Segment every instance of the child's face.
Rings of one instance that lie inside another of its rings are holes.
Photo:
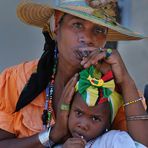
[[[71,109],[68,123],[70,132],[73,138],[74,137],[79,137],[83,136],[86,141],[88,141],[100,135],[104,132],[106,128],[109,128],[110,124],[110,109],[109,104],[108,102],[97,105],[93,107],[89,107],[83,100],[80,94],[78,93],[76,93]]]

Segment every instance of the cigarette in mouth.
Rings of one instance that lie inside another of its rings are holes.
[[[82,55],[83,57],[87,57],[90,53],[89,51],[85,50],[83,52],[82,50]]]

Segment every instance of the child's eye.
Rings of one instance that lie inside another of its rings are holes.
[[[83,24],[78,22],[77,23],[73,23],[73,28],[81,30],[79,29],[83,29]]]
[[[102,121],[100,117],[93,116],[92,119],[93,121],[97,121],[101,122]]]
[[[81,111],[77,110],[75,112],[77,117],[80,117],[83,113]]]

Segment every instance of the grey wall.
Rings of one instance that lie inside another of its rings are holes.
[[[35,27],[32,27],[25,24],[20,21],[16,16],[16,7],[20,0],[0,0],[0,71],[2,71],[5,67],[17,64],[23,61],[29,60],[40,57],[41,53],[42,53],[43,43],[43,37],[41,33],[41,30]],[[144,85],[148,82],[148,40],[142,40],[144,41],[121,42],[119,45],[119,49],[128,68],[130,73],[136,81],[137,85],[139,89],[143,90]],[[129,7],[126,7],[125,11],[131,12],[128,17],[128,19],[130,15],[130,22],[124,24],[130,25],[129,26],[129,27],[135,30],[148,35],[148,26],[147,28],[148,20],[147,18],[148,14],[148,0],[121,0],[122,1],[126,1],[126,2],[128,6],[128,1],[129,1],[131,6],[131,10],[129,10]],[[46,0],[39,0],[42,1],[48,1]]]
[[[120,42],[119,46],[119,50],[126,64],[129,71],[133,78],[136,82],[138,88],[143,91],[145,84],[148,84],[148,38],[140,41],[121,42]],[[131,0],[131,13],[130,28],[136,31],[144,34],[148,36],[148,26],[147,28],[148,20],[148,0]]]
[[[41,33],[41,30],[35,27],[32,27],[27,25],[23,23],[17,18],[16,13],[16,7],[20,0],[0,0],[0,71],[2,71],[5,67],[20,63],[20,62],[32,59],[39,57],[42,51],[43,47],[43,37]]]

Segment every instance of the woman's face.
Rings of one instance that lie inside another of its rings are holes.
[[[90,22],[68,14],[66,14],[63,19],[59,25],[56,30],[58,47],[59,51],[59,57],[60,61],[61,59],[70,64],[74,66],[79,64],[80,66],[80,62],[82,59],[81,51],[83,47],[84,48],[87,50],[92,51],[100,47],[102,47],[105,45],[106,41],[107,28],[94,24]]]
[[[93,107],[89,107],[83,100],[80,94],[78,93],[75,94],[74,99],[71,109],[68,122],[69,129],[72,136],[73,137],[79,137],[79,139],[82,135],[86,141],[88,141],[102,134],[105,130],[105,129],[109,128],[110,124],[110,109],[109,104],[108,102],[97,105]]]

